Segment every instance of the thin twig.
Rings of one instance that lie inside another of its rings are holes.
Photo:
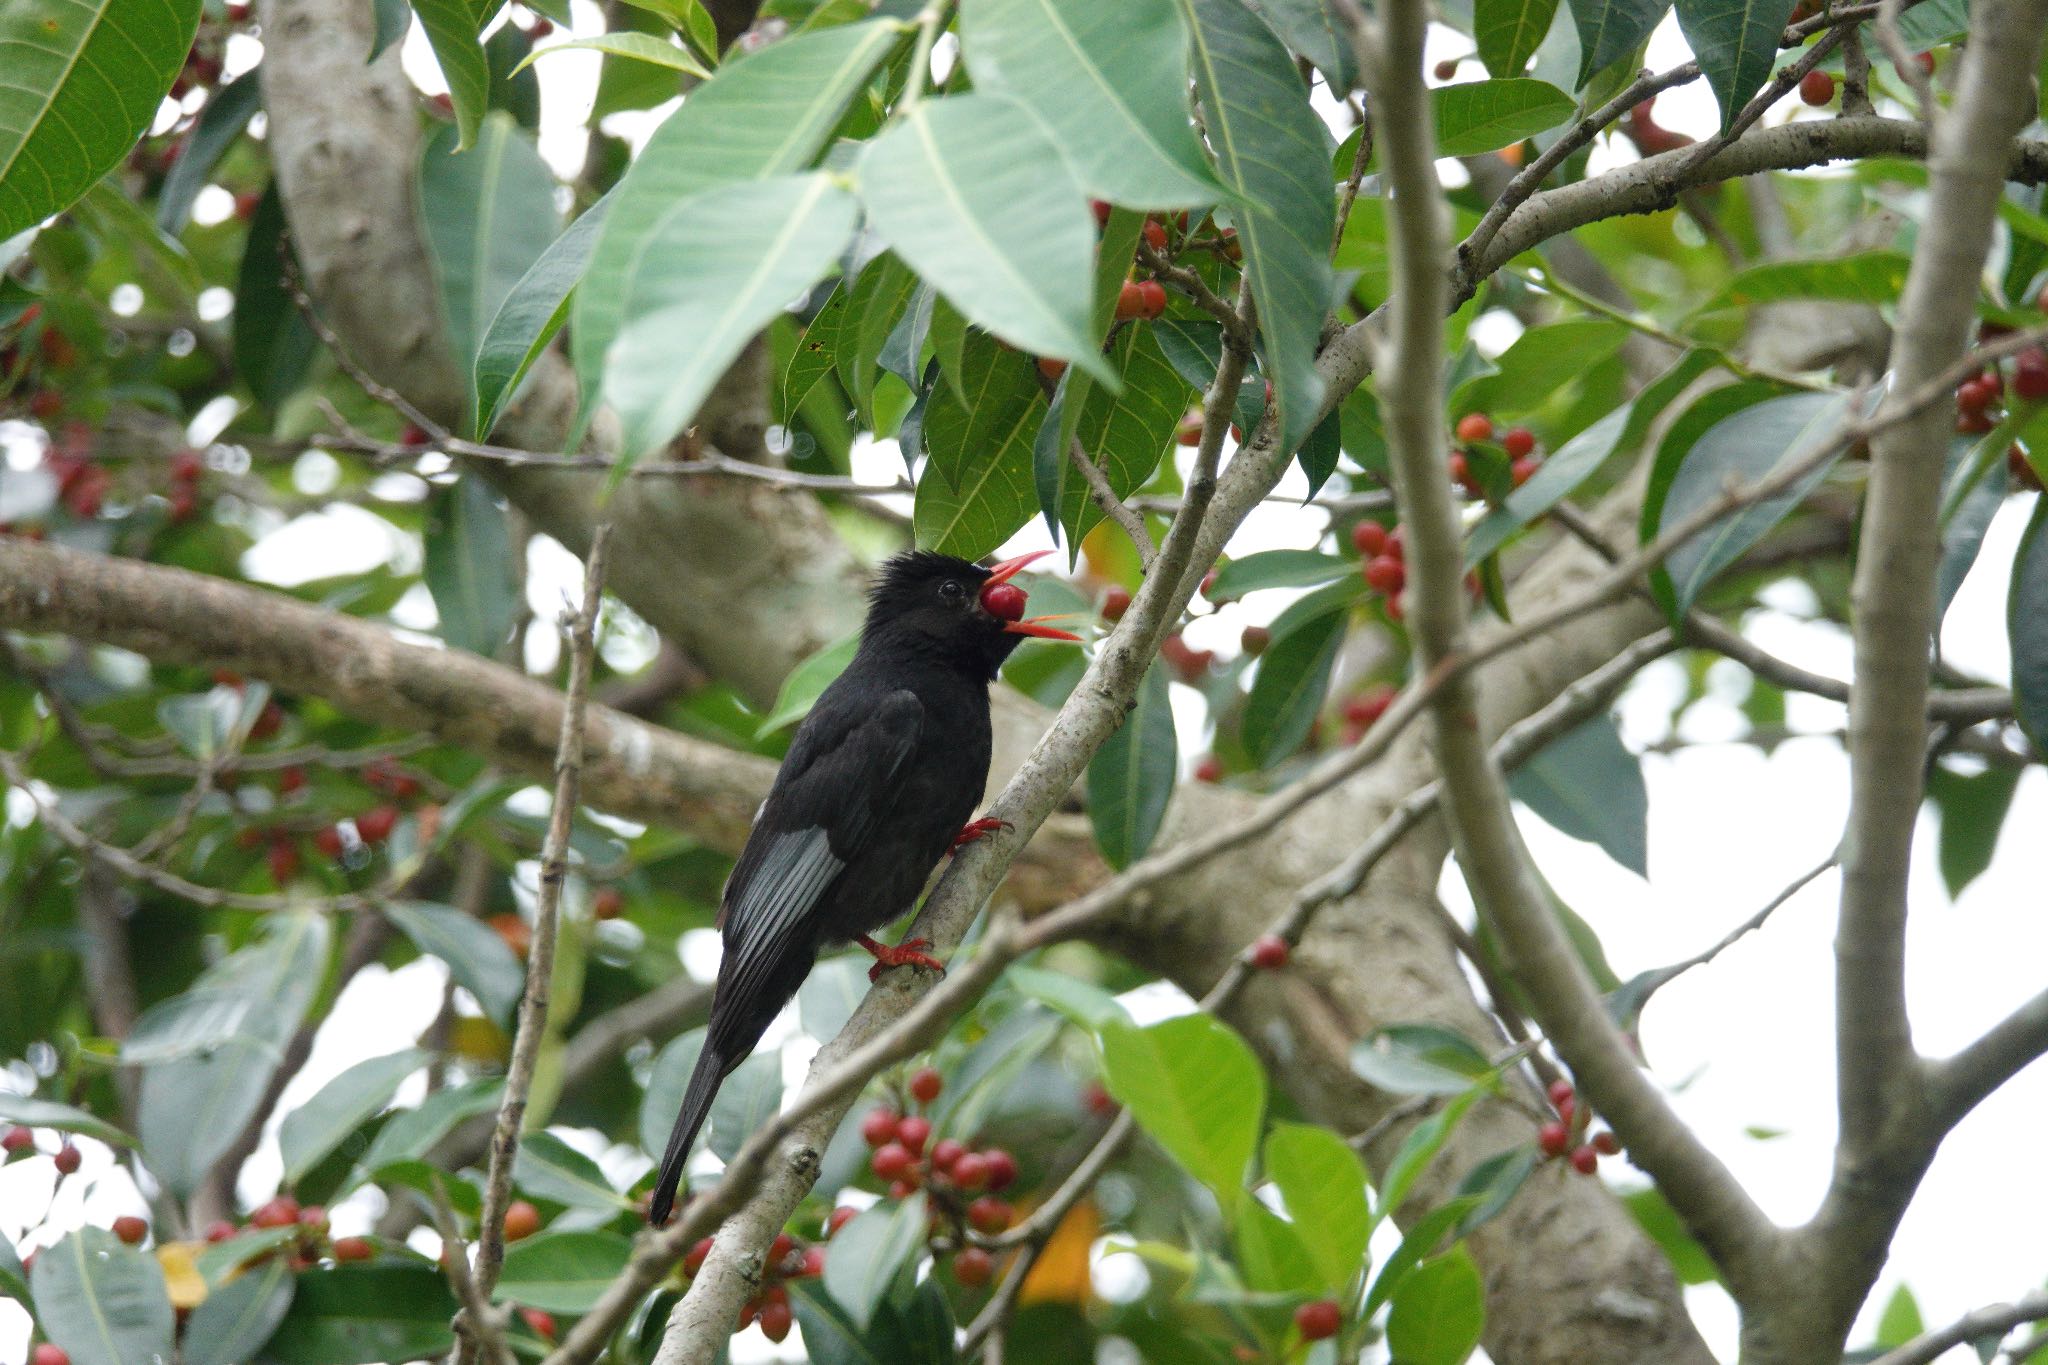
[[[1997,1334],[2002,1335],[2021,1325],[2048,1319],[2048,1291],[2034,1293],[2012,1303],[1999,1304],[1977,1309],[1945,1327],[1922,1335],[1903,1345],[1872,1360],[1868,1365],[1928,1365],[1951,1348]],[[2016,1351],[2011,1358],[2017,1361],[2027,1359]]]
[[[431,1190],[434,1220],[443,1244],[441,1262],[462,1306],[454,1321],[464,1355],[474,1351],[498,1365],[514,1365],[515,1359],[502,1333],[504,1314],[490,1305],[471,1268],[468,1254],[440,1172],[433,1173]]]
[[[1839,846],[1814,866],[1800,874],[1761,908],[1710,947],[1686,959],[1645,973],[1646,985],[1634,1002],[1637,1011],[1657,991],[1692,969],[1709,964],[1725,951],[1750,934],[1760,930],[1781,907],[1819,877],[1840,864],[1841,852]]]
[[[1332,238],[1331,249],[1333,254],[1341,244],[1348,221],[1373,154],[1374,144],[1374,129],[1369,111],[1362,110],[1358,130],[1360,139],[1349,174],[1339,190],[1336,218]]]
[[[1109,483],[1105,471],[1087,455],[1078,437],[1069,441],[1069,457],[1086,482],[1090,496],[1099,510],[1125,532],[1139,557],[1141,570],[1149,571],[1157,553],[1141,516],[1116,495]]]
[[[1914,94],[1917,120],[1931,129],[1936,103],[1930,78],[1920,67],[1904,41],[1898,23],[1902,7],[1901,0],[1880,0],[1875,25],[1879,43]]]
[[[1137,260],[1149,271],[1162,280],[1171,283],[1186,293],[1195,304],[1219,322],[1230,345],[1249,355],[1253,341],[1251,328],[1235,307],[1215,293],[1197,272],[1173,264],[1141,239],[1137,246]]]
[[[495,1288],[504,1253],[504,1220],[510,1199],[512,1175],[528,1098],[547,1026],[561,890],[566,875],[569,838],[576,808],[584,747],[584,724],[610,526],[601,522],[593,533],[588,554],[581,607],[570,623],[570,673],[557,748],[553,809],[542,849],[536,916],[513,1047],[490,1150],[490,1163],[480,1222],[477,1275],[485,1295]]]

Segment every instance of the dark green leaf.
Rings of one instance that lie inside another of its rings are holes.
[[[709,1143],[714,1152],[728,1162],[734,1158],[746,1140],[778,1112],[783,1091],[780,1055],[771,1050],[750,1058],[731,1074],[720,1088],[711,1110]]]
[[[549,1132],[530,1132],[522,1138],[514,1163],[514,1182],[524,1193],[572,1207],[610,1213],[632,1205],[612,1188],[595,1162]]]
[[[599,199],[546,248],[502,300],[480,340],[474,360],[472,384],[475,395],[472,434],[477,440],[486,440],[507,406],[513,401],[526,374],[568,317],[573,290],[584,272],[610,204],[609,196]]]
[[[396,1113],[382,1126],[360,1166],[371,1173],[392,1162],[423,1157],[441,1138],[465,1119],[496,1109],[503,1083],[500,1077],[479,1077],[455,1087],[430,1094],[415,1108]]]
[[[1676,8],[1680,27],[1715,95],[1722,111],[1722,126],[1727,127],[1769,76],[1778,54],[1779,43],[1794,8],[1794,0],[1740,0],[1732,5],[1723,0],[1678,0]]]
[[[404,37],[410,26],[413,16],[409,0],[374,0],[375,30],[368,60],[373,61],[390,45]]]
[[[589,1310],[624,1269],[633,1249],[630,1242],[620,1234],[604,1231],[543,1232],[507,1247],[501,1279],[493,1298],[554,1312],[580,1314]]]
[[[1249,7],[1259,14],[1287,45],[1323,72],[1332,90],[1349,92],[1359,85],[1356,63],[1348,31],[1331,0],[1246,0]]]
[[[0,49],[7,52],[8,79],[0,84],[0,242],[69,206],[118,163],[150,124],[190,49],[199,19],[200,0],[85,0],[67,5],[11,4],[0,10]]]
[[[1988,867],[2020,777],[2020,769],[1996,766],[1967,776],[1938,766],[1928,776],[1928,793],[1940,813],[1938,860],[1943,880],[1951,899],[1960,895],[1966,886]]]
[[[1971,438],[1959,436],[1952,440],[1944,484],[1942,530],[1942,556],[1937,571],[1937,627],[1975,563],[1989,525],[2003,505],[2010,489],[2005,453],[2011,444],[2005,433],[1996,430],[1979,445]]]
[[[285,225],[281,202],[274,182],[265,192],[249,222],[239,274],[233,318],[233,348],[236,370],[260,403],[274,412],[299,388],[319,342],[285,286],[278,247]]]
[[[1165,668],[1156,658],[1148,668],[1133,705],[1119,728],[1099,748],[1088,766],[1088,808],[1097,846],[1111,866],[1121,869],[1146,854],[1162,823],[1177,778],[1178,764],[1176,738]]]
[[[1394,1359],[1404,1365],[1461,1365],[1477,1346],[1485,1324],[1484,1289],[1478,1269],[1462,1246],[1417,1266],[1394,1293],[1387,1323],[1387,1340]]]
[[[1283,635],[1276,627],[1273,641],[1261,657],[1241,719],[1241,737],[1248,753],[1263,769],[1289,756],[1306,738],[1323,703],[1348,620],[1344,611],[1331,611]]]
[[[1474,0],[1474,32],[1479,54],[1489,73],[1498,78],[1520,77],[1550,31],[1559,0]]]
[[[662,1048],[655,1059],[639,1110],[639,1132],[642,1149],[650,1153],[664,1152],[673,1125],[682,1105],[689,1076],[704,1043],[706,1030],[699,1026],[679,1035]]]
[[[1560,832],[1598,845],[1624,867],[1647,877],[1647,792],[1638,757],[1624,746],[1611,718],[1603,715],[1593,718],[1547,745],[1510,777],[1510,792]]]
[[[1366,1172],[1358,1155],[1337,1135],[1322,1127],[1277,1122],[1266,1140],[1264,1154],[1265,1174],[1279,1187],[1296,1230],[1321,1276],[1321,1290],[1340,1291],[1351,1283],[1365,1263],[1371,1220],[1366,1194]]]
[[[1555,127],[1571,117],[1577,106],[1570,96],[1543,81],[1521,77],[1446,85],[1432,91],[1440,156],[1473,156],[1508,146]]]
[[[917,276],[893,254],[883,253],[868,263],[854,283],[837,335],[836,362],[839,376],[863,421],[873,426],[875,419],[871,403],[881,349],[918,288]]]
[[[2048,756],[2048,498],[2038,498],[2031,518],[2022,536],[2015,558],[2008,599],[2008,632],[2013,668],[2012,686],[2018,719],[2038,751]]]
[[[1227,1209],[1243,1194],[1243,1180],[1256,1144],[1265,1104],[1265,1075],[1246,1043],[1213,1016],[1196,1012],[1141,1029],[1118,1021],[1104,1026],[1100,1036],[1107,1087],[1115,1098],[1131,1109],[1138,1123],[1187,1170],[1208,1185]]]
[[[262,105],[258,72],[252,71],[214,90],[165,179],[158,195],[156,223],[164,233],[176,237],[188,222],[192,203],[225,153]]]
[[[428,1054],[413,1048],[391,1054],[367,1059],[346,1069],[300,1106],[286,1114],[279,1129],[279,1147],[287,1186],[299,1180],[348,1136],[387,1105],[404,1079],[428,1062]]]
[[[1461,1202],[1469,1196],[1479,1200],[1459,1221],[1457,1231],[1460,1236],[1466,1235],[1498,1214],[1512,1199],[1536,1168],[1542,1153],[1532,1144],[1525,1144],[1500,1153],[1472,1168],[1460,1183],[1457,1194]]]
[[[1409,1024],[1381,1027],[1359,1041],[1353,1048],[1350,1061],[1353,1072],[1377,1088],[1396,1094],[1417,1095],[1452,1095],[1462,1093],[1492,1074],[1492,1067],[1483,1053],[1464,1037],[1452,1031],[1431,1025]]]
[[[489,63],[478,38],[489,17],[499,6],[499,0],[414,0],[413,6],[448,85],[459,137],[452,150],[467,150],[475,141],[488,107],[490,88]]]
[[[134,1138],[117,1126],[86,1111],[72,1106],[20,1094],[0,1093],[0,1121],[35,1128],[47,1128],[84,1135],[115,1146],[131,1147],[136,1145]]]
[[[1063,393],[1086,392],[1079,422],[1064,424],[1103,473],[1114,495],[1124,499],[1142,487],[1155,471],[1186,408],[1187,388],[1161,353],[1148,328],[1124,328],[1111,347],[1108,358],[1120,381],[1120,390],[1112,392],[1089,382],[1085,373],[1070,371]],[[1062,518],[1073,543],[1079,543],[1104,517],[1079,476],[1068,478],[1063,494]]]
[[[1361,1311],[1369,1319],[1405,1281],[1420,1261],[1432,1253],[1478,1205],[1480,1196],[1464,1195],[1448,1200],[1417,1219],[1374,1278]]]
[[[1315,350],[1334,288],[1328,260],[1335,219],[1327,133],[1308,101],[1306,90],[1284,46],[1237,0],[1180,0],[1193,22],[1193,73],[1222,180],[1244,199],[1234,210],[1279,410],[1281,446],[1291,452],[1307,435],[1317,418],[1324,387],[1314,368]]]
[[[131,1365],[171,1357],[174,1320],[163,1273],[154,1257],[125,1244],[105,1229],[86,1225],[39,1253],[31,1277],[39,1324],[50,1339],[67,1351],[75,1365]]]
[[[295,1280],[287,1259],[278,1256],[212,1290],[191,1315],[180,1342],[182,1365],[238,1365],[256,1358],[286,1316],[294,1296]]]
[[[1033,436],[1043,425],[1047,406],[1028,358],[1008,349],[984,333],[973,332],[964,341],[959,397],[948,384],[937,387],[925,417],[924,440],[931,459],[918,482],[913,516],[919,545],[973,560],[993,550],[1029,520],[1037,503],[1031,474]]]
[[[1759,304],[1792,300],[1821,300],[1884,307],[1897,303],[1910,265],[1910,256],[1896,251],[1872,251],[1811,261],[1779,261],[1751,267],[1732,277],[1700,312],[1724,308],[1748,309]]]
[[[857,1216],[834,1236],[832,1254],[827,1257],[822,1286],[845,1312],[858,1331],[865,1332],[875,1317],[876,1310],[900,1269],[923,1245],[927,1220],[924,1196],[920,1191],[898,1202],[878,1204]]]
[[[778,420],[789,426],[806,398],[818,383],[834,371],[841,324],[847,310],[851,290],[839,284],[806,326],[784,370],[777,409]]]
[[[1308,484],[1307,495],[1312,499],[1336,469],[1341,452],[1341,414],[1333,409],[1306,437],[1296,453],[1296,459]]]
[[[1631,53],[1648,38],[1670,5],[1670,0],[1569,0],[1578,35],[1581,58],[1575,85],[1583,88],[1591,77]]]
[[[524,989],[525,970],[504,939],[482,922],[450,906],[414,901],[398,901],[387,904],[384,912],[421,952],[440,958],[447,965],[455,981],[474,996],[488,1017],[507,1025]]]
[[[424,530],[424,579],[435,603],[442,637],[451,647],[490,657],[506,642],[524,610],[523,573],[515,573],[515,565],[508,516],[481,475],[470,473],[434,495]]]
[[[1316,586],[1358,571],[1355,562],[1320,550],[1283,550],[1257,552],[1228,562],[1218,570],[1216,581],[1208,594],[1213,600],[1230,601],[1262,589]]]
[[[375,1365],[379,1362],[408,1361],[444,1354],[454,1344],[450,1323],[457,1306],[440,1272],[424,1264],[344,1265],[301,1273],[289,1311],[264,1349],[264,1358],[279,1365]]]
[[[1162,209],[1209,204],[1224,193],[1211,176],[1188,117],[1186,92],[1188,39],[1176,0],[1122,0],[1114,6],[1091,0],[966,0],[960,19],[962,50],[976,89],[1014,97],[1042,119],[1071,158],[1086,193],[1128,207]]]

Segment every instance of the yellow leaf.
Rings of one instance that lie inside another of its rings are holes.
[[[452,1021],[448,1041],[449,1051],[465,1059],[488,1063],[502,1063],[509,1055],[510,1039],[493,1021],[477,1016],[459,1016]]]
[[[197,1254],[206,1246],[203,1242],[169,1242],[157,1246],[156,1255],[165,1278],[169,1298],[174,1309],[187,1310],[195,1308],[204,1301],[208,1293],[207,1284],[196,1263]]]
[[[1020,1307],[1039,1302],[1065,1302],[1084,1305],[1091,1292],[1090,1253],[1099,1230],[1099,1217],[1091,1201],[1083,1200],[1075,1205],[1056,1227],[1020,1289]]]

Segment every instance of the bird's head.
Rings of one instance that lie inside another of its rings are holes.
[[[1081,637],[1044,623],[1051,618],[1025,618],[1026,593],[1013,579],[1027,566],[1050,551],[1038,551],[985,568],[958,558],[929,551],[909,551],[893,557],[882,565],[872,591],[864,638],[873,639],[880,635],[911,640],[992,677],[1011,651],[1027,637],[1077,642]]]

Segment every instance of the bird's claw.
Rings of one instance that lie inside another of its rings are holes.
[[[994,817],[982,817],[969,822],[955,835],[948,852],[956,852],[961,848],[999,829],[1007,830],[1015,828],[1010,822]]]
[[[864,936],[854,941],[877,959],[869,972],[870,983],[877,981],[884,972],[895,967],[908,965],[927,968],[944,975],[945,965],[935,958],[919,950],[931,946],[929,940],[922,938],[912,938],[891,947]]]

